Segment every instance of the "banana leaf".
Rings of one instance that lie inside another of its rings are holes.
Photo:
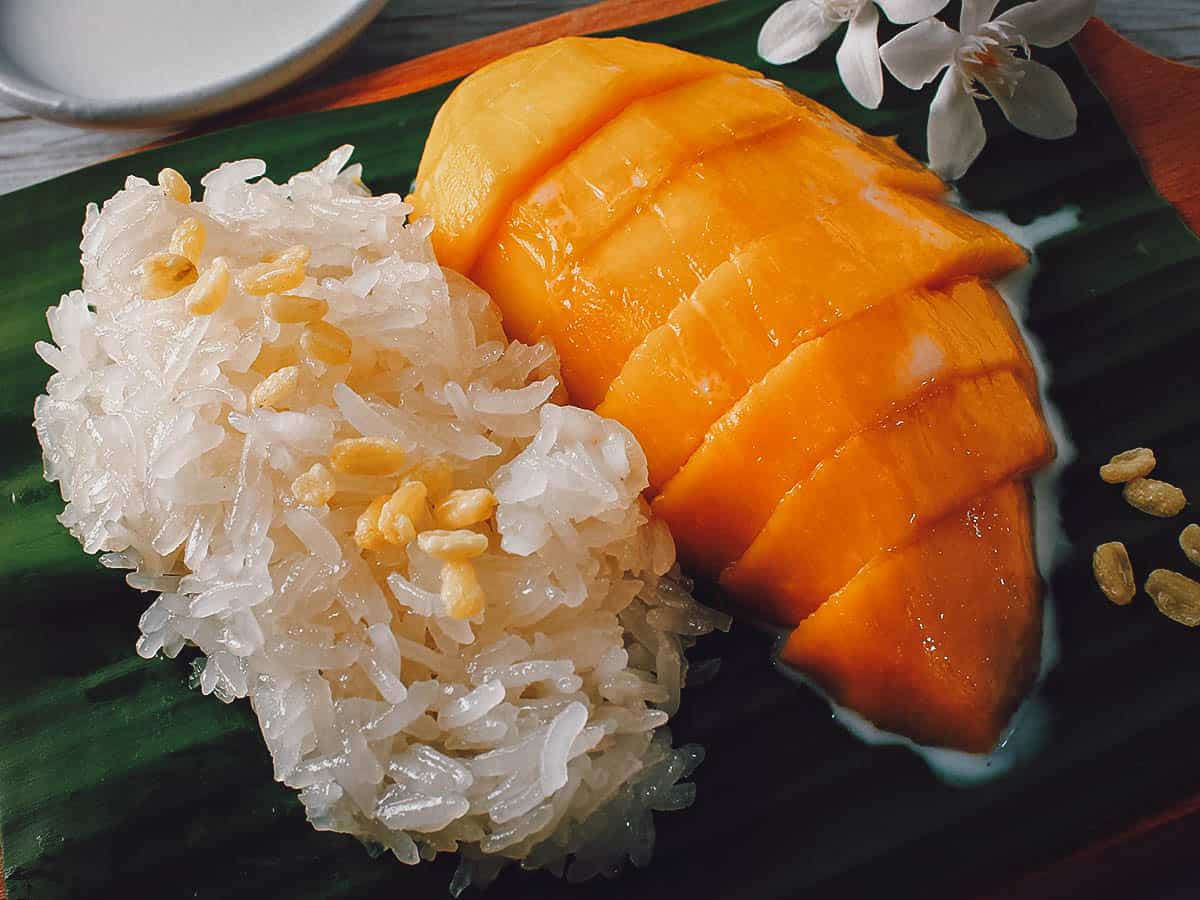
[[[823,700],[773,671],[768,636],[741,623],[698,649],[724,661],[715,681],[690,690],[673,727],[677,740],[706,744],[709,759],[696,773],[698,800],[689,810],[659,817],[657,856],[648,868],[570,888],[546,874],[508,872],[491,889],[493,897],[733,896],[858,896],[884,887],[896,896],[958,895],[1053,860],[1133,817],[1200,788],[1188,724],[1200,718],[1200,658],[1194,634],[1158,614],[1144,596],[1130,609],[1108,604],[1090,581],[1090,551],[1101,540],[1124,539],[1140,571],[1185,565],[1174,540],[1181,525],[1140,516],[1096,480],[1095,466],[1126,446],[1153,445],[1165,476],[1200,497],[1200,422],[1195,393],[1200,326],[1200,244],[1153,189],[1108,108],[1069,48],[1038,53],[1064,75],[1081,109],[1077,136],[1045,143],[1017,133],[988,109],[989,146],[960,188],[972,207],[1001,210],[1019,223],[1070,204],[1079,210],[1079,226],[1040,248],[1041,270],[1032,288],[1031,325],[1054,371],[1051,396],[1064,415],[1078,452],[1061,485],[1061,511],[1072,551],[1052,576],[1062,654],[1045,687],[1051,735],[1038,756],[1004,778],[968,790],[947,786],[904,748],[866,746],[834,723]],[[131,172],[150,178],[168,163],[193,179],[225,160],[257,155],[277,179],[313,164],[339,143],[354,143],[373,190],[406,191],[432,118],[451,85],[386,102],[251,124],[89,168],[0,198],[0,243],[5,259],[0,348],[0,830],[7,890],[12,900],[97,897],[316,898],[444,895],[454,861],[445,858],[414,868],[371,857],[354,839],[312,830],[290,791],[273,782],[267,753],[246,704],[224,705],[190,687],[188,659],[143,661],[133,653],[138,618],[147,600],[84,554],[54,518],[62,509],[57,487],[44,482],[32,426],[32,403],[50,373],[31,350],[47,333],[43,310],[79,282],[78,239],[84,203],[108,198]],[[921,157],[930,91],[909,94],[892,85],[881,109],[864,111],[844,93],[833,66],[834,41],[798,65],[766,67],[755,56],[755,34],[776,0],[739,0],[631,29],[625,33],[760,68],[876,133],[892,133]]]

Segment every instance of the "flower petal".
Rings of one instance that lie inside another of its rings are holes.
[[[849,23],[848,29],[836,56],[839,73],[849,93],[863,106],[872,109],[879,107],[883,93],[883,78],[877,34],[879,16],[875,5],[869,2]]]
[[[823,13],[823,7],[808,0],[787,0],[765,22],[759,34],[757,47],[759,55],[765,60],[773,64],[783,64],[793,62],[811,53],[836,30],[838,23],[827,19]]]
[[[893,23],[902,25],[914,23],[935,15],[948,5],[949,0],[876,0],[888,19]]]
[[[1031,61],[1022,61],[1023,75],[1011,97],[999,91],[993,96],[1007,118],[1018,129],[1033,136],[1045,139],[1060,139],[1075,134],[1077,114],[1076,107],[1062,78],[1047,66]]]
[[[907,87],[916,90],[933,80],[941,70],[950,64],[955,52],[962,42],[962,36],[939,20],[930,18],[902,31],[881,47],[880,52],[883,62],[895,78]]]
[[[952,69],[942,78],[931,106],[927,129],[927,141],[931,168],[945,179],[954,180],[962,176],[980,153],[986,141],[986,132],[974,99],[967,92]]]
[[[995,9],[998,4],[998,0],[963,0],[960,21],[960,30],[963,35],[973,35],[985,24],[990,21]]]
[[[1009,24],[1035,46],[1048,47],[1056,46],[1066,41],[1079,32],[1096,11],[1097,0],[1034,0],[1019,5],[1002,14],[999,19]]]

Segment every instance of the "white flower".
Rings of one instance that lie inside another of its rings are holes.
[[[1068,137],[1076,130],[1076,108],[1060,75],[1030,58],[1029,46],[1050,47],[1063,43],[1079,31],[1095,11],[1097,0],[1034,0],[1019,5],[991,20],[999,0],[963,0],[959,32],[932,17],[900,33],[881,48],[881,57],[891,73],[908,88],[917,89],[933,80],[943,69],[947,70],[932,102],[927,130],[930,166],[946,179],[960,178],[982,150],[987,138],[976,100],[994,98],[1009,121],[1019,130],[1040,138],[1053,139]]]
[[[758,39],[758,54],[772,64],[790,63],[810,54],[844,22],[850,23],[836,58],[839,73],[850,94],[864,107],[877,108],[882,98],[883,81],[877,32],[879,18],[876,5],[882,8],[890,21],[899,24],[909,24],[933,15],[946,6],[949,0],[787,0],[764,23]]]

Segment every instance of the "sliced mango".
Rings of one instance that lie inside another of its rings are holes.
[[[713,152],[662,184],[635,214],[620,220],[548,281],[544,301],[537,301],[535,287],[526,294],[540,310],[539,320],[560,351],[565,382],[574,402],[595,407],[634,349],[718,266],[761,238],[806,217],[834,222],[840,210],[876,189],[882,193],[867,204],[879,214],[892,202],[892,190],[868,187],[846,176],[828,157],[825,139],[797,122]],[[524,241],[497,243],[496,256],[509,262],[520,252],[532,257],[537,267],[548,256],[543,244],[530,237]],[[506,292],[487,263],[473,274],[487,290]],[[889,209],[888,222],[896,221]]]
[[[974,519],[995,517],[996,559],[957,525],[928,530],[950,511],[1048,459],[1053,447],[1040,419],[1028,355],[1002,302],[979,283],[1022,265],[1025,253],[1002,234],[942,202],[945,185],[889,139],[867,135],[815,102],[730,64],[622,39],[567,39],[517,54],[466,78],[437,117],[411,198],[417,215],[432,215],[440,261],[474,279],[494,297],[510,338],[554,340],[571,400],[625,422],[646,448],[658,511],[672,522],[681,555],[695,570],[715,572],[743,605],[798,628],[787,653],[836,695],[885,725],[933,742],[980,749],[993,739],[1036,662],[1037,595],[1028,549],[1028,510],[1001,490]],[[938,616],[946,605],[944,630],[915,625],[905,615]],[[943,665],[921,640],[932,633],[947,649]],[[966,619],[965,596],[979,621]]]
[[[934,174],[898,149],[893,141],[864,134],[801,96],[773,82],[723,72],[634,101],[544,173],[512,207],[484,253],[499,245],[536,245],[535,260],[541,276],[526,288],[550,281],[625,217],[645,207],[661,184],[712,151],[756,137],[787,122],[802,127],[825,145],[838,145],[827,150],[863,180],[932,196],[943,194],[945,186]],[[488,281],[489,264],[479,259],[476,280]],[[501,284],[520,300],[524,291]],[[831,128],[830,117],[843,127]]]
[[[755,138],[792,120],[796,106],[778,91],[763,91],[753,79],[724,73],[710,76],[633,102],[550,169],[513,205],[500,227],[482,249],[471,276],[490,291],[505,312],[505,325],[510,335],[530,343],[549,332],[548,290],[561,273],[625,220],[637,216],[664,182],[676,177],[708,153]]]
[[[484,245],[470,275],[497,298],[511,335],[528,342],[549,334],[560,348],[566,384],[576,402],[594,407],[619,368],[622,345],[632,348],[680,302],[694,284],[741,245],[860,191],[863,176],[875,184],[932,196],[945,190],[941,181],[886,140],[832,130],[797,94],[762,80],[722,73],[634,102],[549,170],[515,203],[492,237]],[[629,267],[619,265],[633,254],[640,264],[647,256],[656,260],[643,274],[660,279],[662,285],[629,283]],[[592,345],[598,338],[609,352],[596,353]],[[621,280],[613,278],[615,260]]]
[[[922,285],[937,285],[970,273],[992,278],[1024,263],[1024,251],[996,229],[944,204],[880,189],[849,200],[827,216],[804,219],[757,242],[715,270],[634,350],[597,410],[628,425],[647,452],[652,490],[659,490],[698,447],[707,429],[793,348],[882,301]]]
[[[600,239],[621,219],[637,212],[665,182],[713,151],[750,140],[793,120],[795,105],[774,91],[763,91],[753,79],[724,73],[709,76],[632,102],[542,175],[511,207],[494,239],[499,242],[536,240],[545,246],[543,280],[549,280]]]
[[[417,215],[433,215],[436,225],[433,241],[440,263],[464,273],[469,272],[482,244],[490,237],[513,201],[549,167],[634,100],[721,71],[749,74],[739,66],[664,46],[623,39],[564,38],[544,45],[533,47],[491,63],[460,84],[434,119],[410,200]]]
[[[1004,368],[1015,370],[1032,390],[1034,375],[1026,351],[1003,299],[991,287],[971,278],[942,293],[917,289],[882,305],[801,346],[760,381],[710,429],[700,447],[654,501],[654,510],[671,526],[680,557],[691,570],[714,576],[744,553],[768,521],[782,497],[850,437],[938,385]]]
[[[895,412],[884,424],[852,436],[785,495],[745,554],[721,574],[721,584],[764,617],[783,624],[797,624],[849,581],[860,568],[880,552],[906,542],[923,527],[993,485],[1043,465],[1054,451],[1037,404],[1020,378],[1011,372],[1001,372],[952,383],[925,396],[911,407]]]
[[[807,674],[839,703],[852,707],[877,725],[923,743],[985,752],[994,746],[1039,670],[1041,626],[1040,587],[1030,539],[1027,487],[1023,482],[1009,482],[924,530],[916,541],[878,557],[792,632],[779,657]]]

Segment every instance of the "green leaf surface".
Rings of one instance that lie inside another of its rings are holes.
[[[1090,549],[1103,540],[1125,539],[1141,576],[1153,566],[1184,567],[1174,538],[1184,523],[1141,518],[1096,479],[1095,468],[1114,451],[1141,444],[1156,447],[1163,476],[1200,497],[1200,406],[1195,399],[1200,323],[1200,245],[1152,188],[1107,107],[1070,51],[1038,53],[1065,76],[1080,107],[1079,135],[1053,144],[1024,137],[987,109],[990,144],[960,189],[969,203],[1025,221],[1070,203],[1080,209],[1079,227],[1043,248],[1030,316],[1055,373],[1051,395],[1064,413],[1079,454],[1061,482],[1062,514],[1074,550],[1053,577],[1063,658],[1046,685],[1051,735],[1041,755],[1010,776],[972,790],[944,786],[908,750],[863,746],[832,721],[822,700],[772,671],[768,638],[744,624],[698,648],[724,658],[719,678],[689,692],[674,728],[677,738],[707,745],[694,807],[658,819],[658,851],[653,865],[618,879],[569,887],[545,874],[507,873],[490,891],[499,897],[856,896],[885,888],[892,896],[965,895],[1023,869],[1044,864],[1147,810],[1200,788],[1187,724],[1200,718],[1200,637],[1160,616],[1143,595],[1130,609],[1109,605],[1090,582]],[[134,652],[138,616],[148,601],[85,555],[54,519],[62,507],[57,488],[42,481],[31,406],[49,374],[31,346],[48,335],[43,310],[79,282],[78,239],[84,203],[110,197],[130,172],[149,177],[168,163],[194,180],[224,160],[262,156],[277,179],[312,165],[339,143],[352,142],[375,191],[407,191],[433,114],[450,90],[446,86],[387,102],[248,125],[94,167],[0,198],[0,244],[5,255],[0,353],[0,826],[8,893],[13,900],[112,897],[287,898],[442,897],[454,863],[447,859],[413,869],[369,856],[353,839],[311,830],[291,793],[271,780],[270,762],[247,705],[225,706],[188,688],[188,661],[140,660]],[[906,93],[891,83],[882,109],[863,111],[844,92],[832,66],[837,37],[812,57],[788,67],[763,66],[754,55],[755,36],[773,0],[738,0],[629,30],[628,34],[758,67],[877,133],[893,133],[920,156],[930,92]]]

